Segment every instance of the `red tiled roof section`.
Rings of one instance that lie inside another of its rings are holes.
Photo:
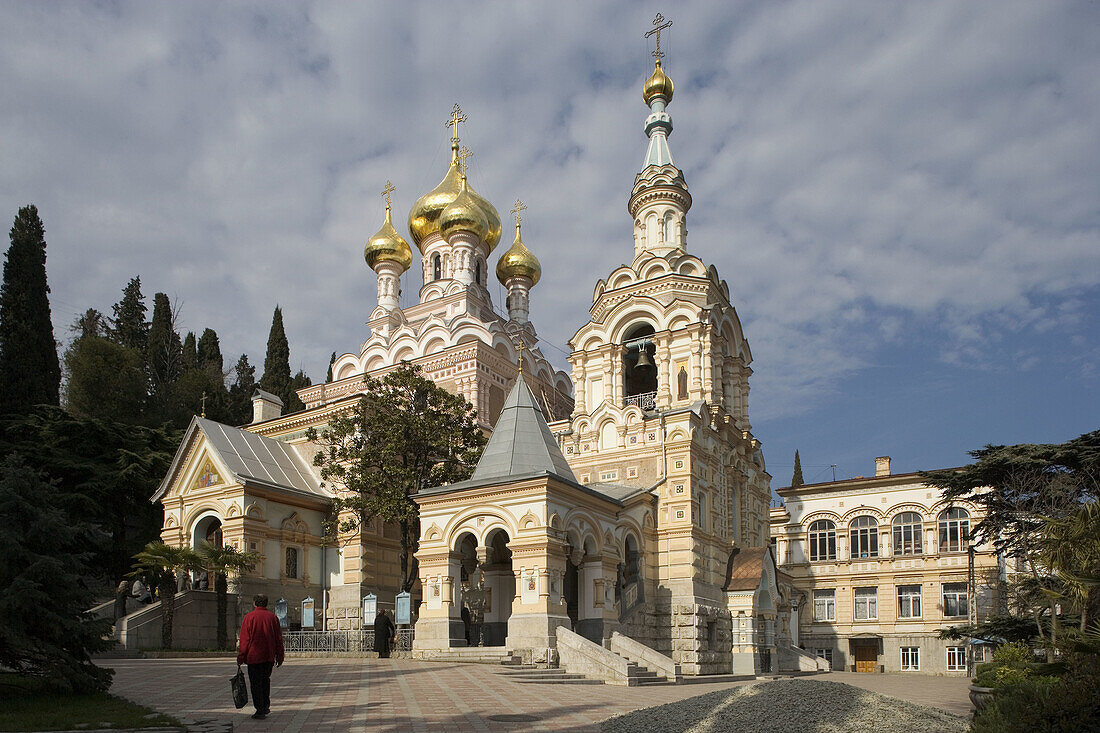
[[[743,548],[734,555],[727,568],[727,575],[724,590],[729,591],[744,591],[755,590],[760,584],[762,573],[763,557],[768,550],[767,546],[757,548]]]

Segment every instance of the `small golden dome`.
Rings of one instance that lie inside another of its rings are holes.
[[[654,72],[645,83],[643,87],[643,99],[646,105],[650,105],[653,99],[659,96],[663,97],[666,105],[671,102],[673,96],[674,86],[672,80],[663,72],[659,58],[656,63]]]
[[[461,180],[461,187],[455,199],[443,209],[438,219],[438,229],[443,238],[448,241],[455,232],[468,232],[483,241],[487,240],[490,225],[483,206],[484,199],[478,201],[469,189],[464,176]]]
[[[475,202],[481,207],[486,219],[488,226],[486,235],[484,239],[488,247],[488,251],[491,253],[499,243],[502,235],[502,225],[498,212],[488,200],[481,196],[471,188],[468,188],[469,193]]]
[[[538,260],[522,242],[520,232],[520,226],[517,222],[515,239],[511,247],[501,256],[496,269],[498,280],[504,285],[510,277],[525,276],[531,279],[533,285],[537,284],[541,276],[541,266]]]
[[[374,270],[378,262],[389,261],[397,263],[403,272],[407,271],[412,263],[412,254],[410,246],[400,235],[392,224],[390,205],[387,205],[385,220],[379,231],[368,240],[364,252],[365,259],[369,267]]]

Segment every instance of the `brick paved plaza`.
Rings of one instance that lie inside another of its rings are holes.
[[[251,705],[237,712],[231,704],[228,680],[236,670],[232,659],[109,660],[117,675],[111,692],[178,717],[213,717],[234,722],[236,730],[323,733],[342,731],[505,731],[509,730],[574,731],[598,730],[599,721],[616,714],[670,702],[747,683],[714,683],[625,688],[599,685],[523,684],[510,680],[492,665],[462,665],[394,659],[291,659],[272,676],[272,714],[264,721],[250,720]],[[833,673],[817,677],[856,685],[881,693],[966,716],[970,711],[965,679],[918,676]],[[511,714],[537,715],[537,722],[511,723],[493,721],[490,716]]]

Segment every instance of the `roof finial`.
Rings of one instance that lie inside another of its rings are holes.
[[[455,103],[453,107],[451,117],[445,122],[445,126],[452,128],[452,141],[459,141],[458,125],[463,122],[467,121],[467,117],[462,111],[458,103]]]
[[[390,210],[391,206],[391,193],[396,190],[391,181],[387,180],[386,185],[381,194],[385,198],[386,202],[387,210]]]
[[[474,155],[467,146],[463,146],[457,156],[459,168],[460,172],[465,176],[467,168],[466,160]]]
[[[521,212],[528,208],[518,197],[511,211],[515,219],[517,231],[518,233],[522,219]]]
[[[661,31],[672,26],[672,21],[664,22],[664,16],[658,12],[653,21],[654,28],[644,34],[646,38],[656,35],[656,50],[652,53],[658,66],[660,64],[660,60],[663,56],[660,45],[660,35]]]
[[[205,419],[206,415],[205,411],[205,407],[207,396],[206,391],[204,390],[201,397],[201,412],[200,417]]]
[[[523,353],[527,348],[523,340],[519,339],[516,348],[518,352],[517,361],[518,372],[521,377],[523,373]]]

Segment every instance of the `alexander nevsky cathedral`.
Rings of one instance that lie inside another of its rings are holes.
[[[556,370],[539,349],[530,297],[542,273],[536,246],[523,243],[519,204],[513,240],[503,248],[501,216],[465,177],[458,105],[452,115],[451,161],[439,184],[419,198],[407,216],[411,246],[394,225],[388,190],[385,221],[365,247],[365,260],[377,276],[377,305],[368,319],[369,336],[358,350],[335,359],[331,381],[300,390],[305,410],[286,415],[274,395],[256,393],[253,423],[238,428],[195,417],[155,498],[165,509],[162,537],[167,544],[196,546],[207,538],[261,554],[262,561],[234,585],[244,599],[258,591],[286,601],[291,627],[334,630],[363,628],[366,596],[388,607],[401,587],[397,528],[373,520],[334,543],[324,541],[323,525],[332,496],[322,484],[307,431],[357,402],[367,376],[380,377],[407,360],[445,389],[467,398],[491,438],[469,481],[424,490],[414,498],[420,509],[419,581],[411,591],[412,654],[424,658],[446,658],[479,643],[541,666],[602,664],[609,653],[628,660],[667,659],[686,675],[779,671],[804,664],[792,615],[797,603],[768,546],[770,486],[759,442],[752,434],[748,405],[751,352],[720,272],[689,252],[687,217],[693,198],[671,151],[673,80],[662,70],[659,37],[655,67],[642,86],[645,140],[639,135],[640,165],[626,199],[620,266],[595,283],[591,307],[569,342],[571,375]],[[423,274],[418,303],[400,308],[400,276],[416,264]],[[506,289],[506,318],[495,310],[486,283],[493,273]],[[470,610],[477,610],[478,638],[469,636]],[[307,598],[317,616],[298,612]]]

